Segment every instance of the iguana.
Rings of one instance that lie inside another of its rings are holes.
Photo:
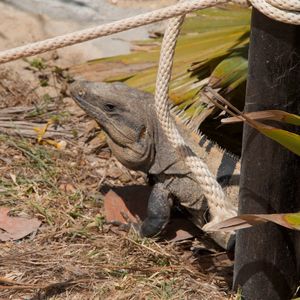
[[[107,136],[107,143],[115,157],[125,166],[132,170],[138,170],[148,174],[155,182],[148,202],[147,217],[140,226],[140,235],[147,237],[155,236],[160,233],[169,221],[171,207],[177,201],[190,213],[192,222],[200,228],[207,222],[207,202],[194,176],[184,164],[176,150],[169,143],[156,117],[153,95],[127,86],[120,82],[111,83],[80,81],[75,81],[70,88],[71,96],[88,115],[96,120]],[[229,201],[237,207],[240,164],[237,158],[223,150],[204,136],[195,133],[176,118],[176,125],[188,146],[200,157],[204,160],[223,188]],[[226,249],[231,248],[234,240],[234,236],[227,233],[218,232],[210,235],[220,246]]]

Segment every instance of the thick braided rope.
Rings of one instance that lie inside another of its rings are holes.
[[[168,93],[169,89],[168,88],[171,75],[172,66],[177,38],[184,17],[182,16],[170,20],[164,36],[161,48],[161,52],[158,72],[156,84],[155,99],[155,106],[158,119],[168,139],[174,148],[179,151],[184,161],[195,175],[205,196],[206,196],[213,223],[235,216],[237,212],[236,208],[231,205],[228,201],[227,203],[223,190],[209,170],[206,164],[192,152],[192,150],[188,147],[179,133],[169,113]]]
[[[289,11],[293,11],[298,12],[300,11],[300,1],[298,0],[268,0],[268,3],[274,7],[285,10]]]
[[[275,20],[285,23],[297,25],[300,25],[300,0],[250,0],[251,4],[258,10],[265,15]]]

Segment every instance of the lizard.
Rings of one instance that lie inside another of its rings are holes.
[[[107,136],[107,143],[113,154],[126,168],[146,173],[154,182],[153,188],[148,201],[147,216],[141,225],[139,231],[142,237],[153,237],[161,233],[169,221],[171,208],[177,202],[189,212],[192,221],[197,227],[201,228],[209,221],[209,217],[207,201],[195,177],[184,163],[177,152],[169,143],[156,117],[153,95],[137,89],[132,88],[121,82],[106,83],[76,80],[70,87],[70,94],[77,104],[91,117],[95,119]],[[229,201],[237,208],[240,163],[238,158],[222,149],[206,137],[193,131],[181,121],[179,117],[175,117],[176,126],[183,137],[185,142],[193,151],[196,155],[203,159],[222,187]],[[215,242],[223,248],[228,250],[234,246],[234,233],[213,232],[209,234]]]

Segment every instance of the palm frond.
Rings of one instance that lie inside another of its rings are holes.
[[[203,132],[210,122],[217,126],[221,124],[214,120],[221,111],[217,108],[212,106],[206,98],[202,90],[208,84],[225,97],[237,107],[242,107],[244,103],[244,98],[248,64],[247,57],[250,27],[250,10],[246,8],[238,8],[233,5],[220,8],[213,8],[202,10],[187,17],[177,44],[173,68],[172,79],[170,87],[170,99],[177,108],[185,111],[185,116],[191,120],[195,127],[199,127],[200,122]],[[150,92],[154,92],[159,55],[161,38],[158,38],[135,42],[134,51],[127,55],[97,59],[72,68],[71,72],[77,76],[96,81],[124,81],[129,85]],[[218,140],[218,134],[215,134],[216,140]]]

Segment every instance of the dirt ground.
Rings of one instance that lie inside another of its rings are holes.
[[[219,250],[205,248],[201,239],[192,239],[179,242],[159,242],[152,239],[141,239],[133,230],[125,232],[105,222],[105,216],[103,207],[104,187],[120,187],[146,184],[144,175],[137,172],[129,171],[113,158],[106,144],[105,138],[93,120],[89,119],[68,95],[68,85],[72,80],[64,67],[84,58],[75,49],[70,56],[70,50],[48,53],[40,58],[31,58],[25,61],[18,61],[0,67],[0,209],[6,207],[10,209],[9,215],[24,218],[36,218],[41,221],[41,226],[35,231],[24,238],[13,241],[0,242],[0,299],[208,299],[236,299],[230,292],[232,276],[232,261],[227,254]],[[37,24],[31,23],[24,32],[21,25],[19,31],[11,30],[9,25],[0,31],[0,45],[2,49],[14,46],[21,41],[27,42],[37,35],[41,38],[45,37],[45,33],[39,31]],[[4,4],[0,3],[1,16],[6,16],[6,21],[15,22],[7,9],[2,10]]]

